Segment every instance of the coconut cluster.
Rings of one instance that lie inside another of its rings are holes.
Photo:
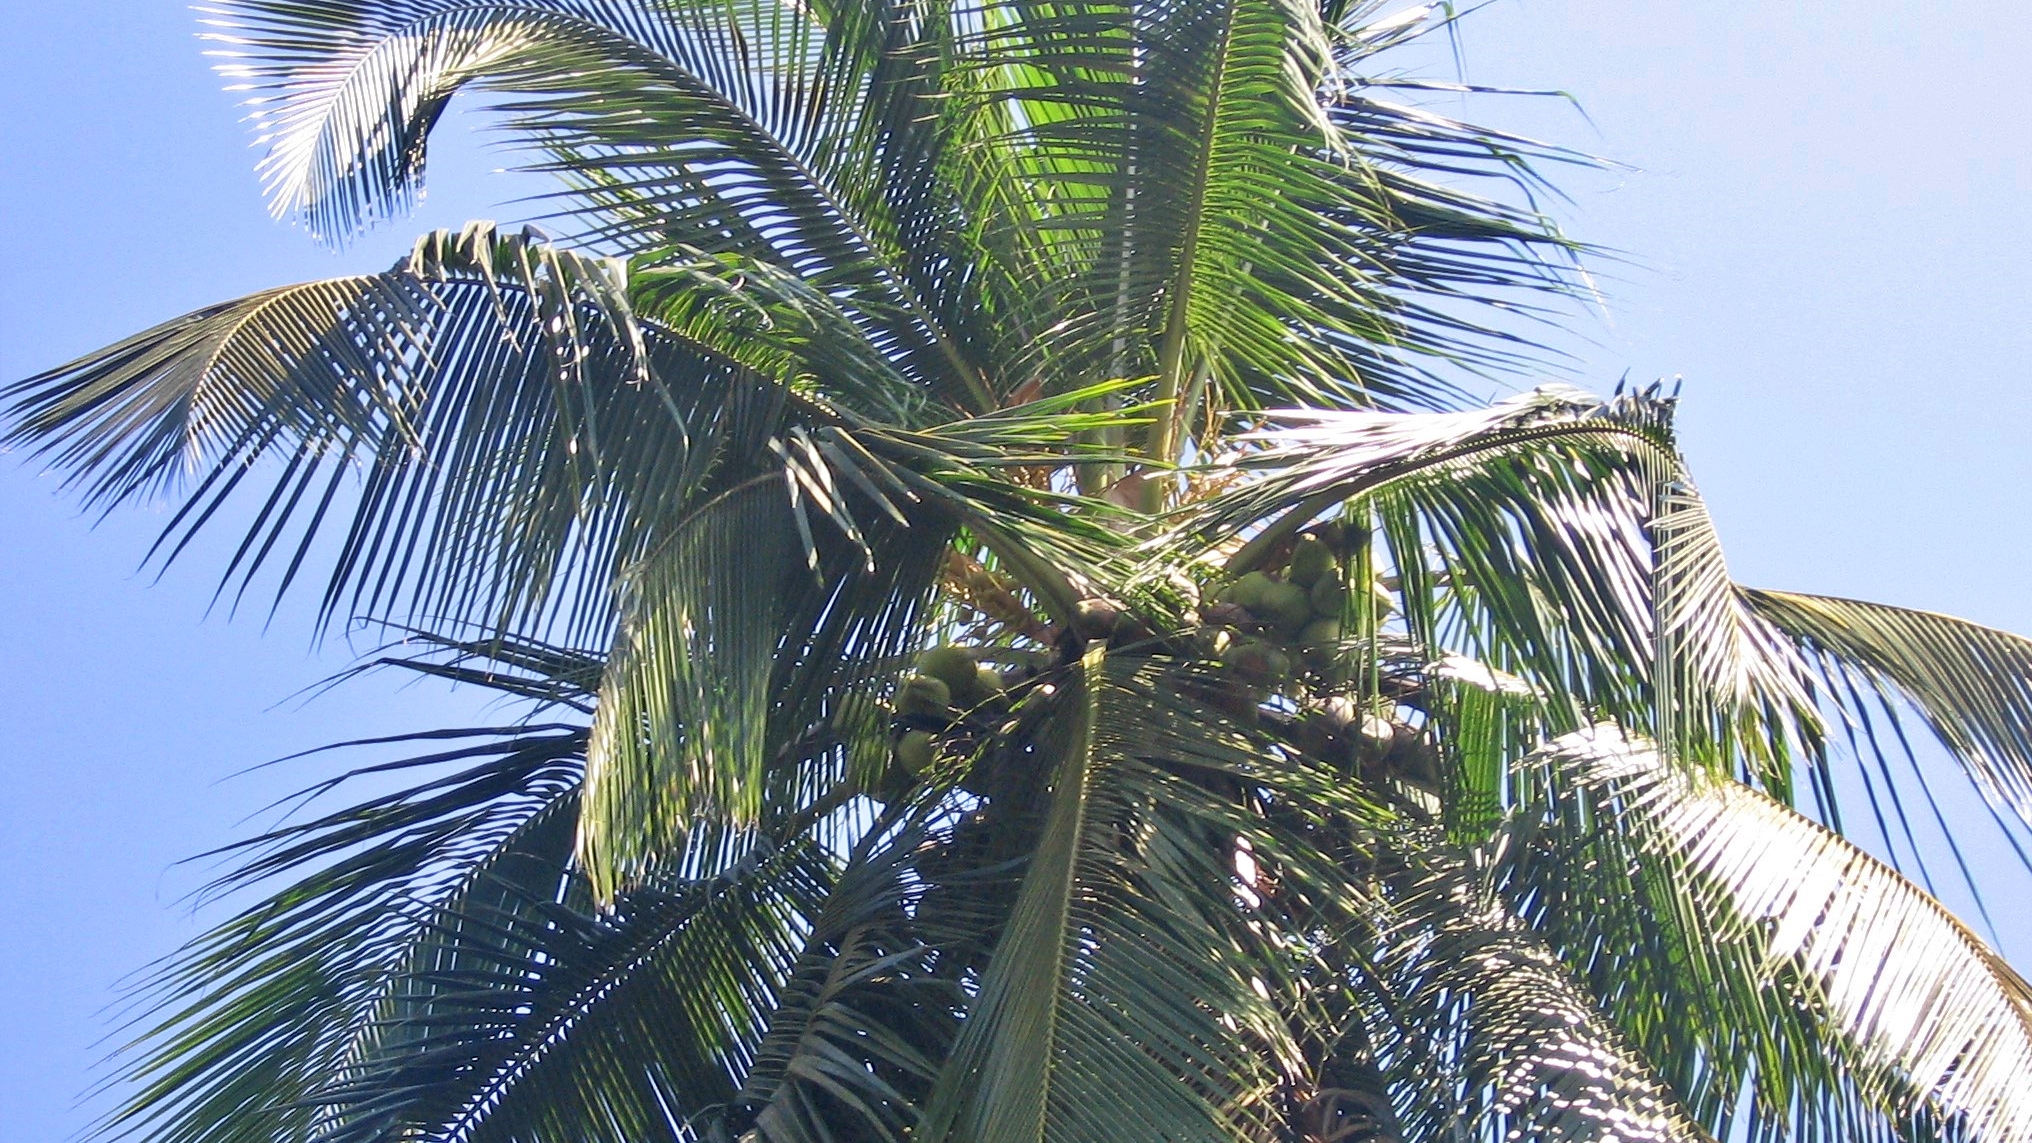
[[[1354,552],[1344,529],[1330,523],[1302,534],[1271,561],[1205,590],[1199,626],[1181,633],[1157,634],[1129,609],[1099,597],[1081,600],[1064,627],[1053,629],[1063,655],[1074,656],[1093,640],[1107,642],[1121,654],[1161,654],[1200,665],[1179,684],[1217,710],[1248,723],[1267,717],[1290,722],[1308,752],[1373,778],[1380,768],[1399,775],[1419,768],[1427,749],[1412,728],[1378,715],[1356,711],[1346,698],[1304,698],[1342,689],[1351,671],[1346,644],[1364,607],[1372,620],[1393,609],[1389,593],[1372,581],[1358,585],[1368,598],[1352,599],[1347,567]],[[1026,667],[1009,676],[984,663],[975,647],[949,643],[924,651],[897,685],[887,706],[859,693],[844,699],[833,720],[863,791],[885,800],[907,789],[936,764],[942,750],[957,756],[973,748],[982,730],[1005,722],[1034,671]],[[1282,693],[1297,699],[1298,715],[1278,715],[1270,696]],[[961,785],[984,794],[994,781],[970,772]],[[1286,684],[1302,674],[1310,683],[1293,691]]]
[[[1350,587],[1343,565],[1348,555],[1345,533],[1335,527],[1301,535],[1281,564],[1251,570],[1214,588],[1203,616],[1208,629],[1203,649],[1239,677],[1255,685],[1272,686],[1292,676],[1299,667],[1330,676],[1342,660],[1341,652],[1352,613]],[[1390,609],[1389,597],[1371,584],[1362,589],[1377,594],[1372,606],[1377,615]]]
[[[833,716],[833,728],[848,750],[850,770],[858,776],[865,792],[881,798],[907,787],[934,765],[943,741],[972,720],[1000,715],[1005,711],[1006,687],[1003,673],[981,662],[974,648],[949,643],[929,649],[918,657],[914,670],[900,681],[888,707],[858,692],[845,697]]]

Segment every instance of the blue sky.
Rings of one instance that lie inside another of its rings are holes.
[[[1598,266],[1606,311],[1578,321],[1576,381],[1603,390],[1620,378],[1684,377],[1683,438],[1741,581],[1885,600],[2032,633],[2025,563],[2032,554],[2032,402],[2024,399],[2032,326],[2019,312],[2032,297],[2032,80],[2032,8],[1999,0],[1952,5],[1899,0],[1783,5],[1712,0],[1501,0],[1468,20],[1459,39],[1469,81],[1570,92],[1586,116],[1562,99],[1474,100],[1467,111],[1617,159],[1633,169],[1572,174],[1559,213],[1576,236],[1625,253]],[[199,552],[160,581],[136,570],[162,512],[123,511],[97,527],[32,464],[0,456],[0,688],[9,702],[10,767],[0,801],[0,992],[9,1015],[0,1039],[0,1139],[61,1139],[88,1118],[75,1104],[107,1042],[116,983],[196,931],[185,898],[207,867],[174,865],[267,819],[265,804],[323,772],[315,759],[233,776],[260,762],[326,741],[487,716],[458,695],[376,679],[305,704],[298,695],[365,649],[333,638],[314,651],[302,608],[209,607],[220,552]],[[420,215],[333,253],[265,214],[240,113],[206,68],[187,8],[146,0],[0,5],[0,31],[15,49],[0,81],[1,379],[14,379],[194,307],[274,284],[387,266],[417,231],[481,216],[512,220],[529,185],[488,176],[498,163],[454,120],[436,144],[430,194]],[[2022,964],[2032,960],[2032,924],[2008,891],[1998,904],[2004,947]],[[1951,809],[1982,864],[1999,860],[1965,800]]]

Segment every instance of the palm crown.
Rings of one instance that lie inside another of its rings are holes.
[[[561,190],[571,245],[482,225],[426,237],[388,273],[280,288],[190,314],[14,386],[11,440],[36,446],[99,503],[191,482],[162,550],[227,517],[247,529],[227,579],[290,584],[325,563],[325,618],[377,617],[405,635],[391,662],[526,699],[528,720],[419,734],[409,785],[250,840],[229,886],[269,893],[166,965],[111,1131],[180,1143],[303,1140],[827,1140],[2032,1138],[2032,988],[1926,894],[1840,836],[1832,744],[1890,716],[1929,726],[1997,807],[2032,816],[2032,643],[1937,614],[1734,585],[1655,389],[1600,399],[1558,385],[1476,409],[1460,382],[1529,361],[1516,320],[1572,291],[1574,246],[1528,204],[1550,149],[1415,108],[1386,53],[1436,24],[1364,3],[871,3],[654,0],[232,0],[216,29],[258,110],[275,207],[336,238],[394,211],[419,187],[427,133],[457,90],[485,90]],[[1820,799],[1819,822],[1791,809],[1801,775]]]

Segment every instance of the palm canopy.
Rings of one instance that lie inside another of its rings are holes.
[[[159,969],[108,1134],[193,1143],[302,1140],[1899,1139],[2032,1140],[2032,988],[1918,887],[1792,806],[1800,774],[1826,799],[1835,745],[1890,716],[1930,727],[2001,813],[2032,821],[2032,643],[1944,616],[1735,585],[1655,390],[1599,399],[1557,385],[1475,409],[1461,380],[1530,360],[1518,325],[1573,291],[1572,245],[1529,204],[1554,150],[1437,116],[1403,100],[1387,52],[1444,21],[1360,3],[699,3],[680,0],[397,0],[311,5],[239,0],[215,14],[230,71],[253,90],[276,208],[335,238],[398,209],[418,188],[428,132],[455,92],[478,89],[550,172],[573,243],[481,225],[426,237],[388,272],[277,289],[187,315],[12,387],[9,441],[37,449],[104,506],[170,487],[183,495],[161,553],[228,519],[246,530],[224,586],[321,574],[325,618],[380,617],[405,636],[382,662],[504,692],[532,712],[512,725],[422,732],[409,760],[363,767],[385,792],[251,839],[222,886],[254,901]]]

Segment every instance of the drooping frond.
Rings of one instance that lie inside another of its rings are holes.
[[[819,1143],[841,1137],[896,1138],[912,1125],[958,1024],[953,1015],[967,1000],[957,974],[940,971],[942,958],[923,898],[923,876],[917,868],[929,835],[920,824],[895,830],[871,829],[841,872],[786,983],[751,1068],[721,1124],[733,1134],[751,1130],[758,1143]]]
[[[576,726],[439,731],[416,737],[428,753],[359,772],[377,776],[422,770],[422,784],[260,836],[238,847],[245,863],[219,890],[243,889],[276,879],[294,878],[190,945],[156,972],[141,996],[162,1015],[143,1025],[126,1076],[133,1092],[102,1127],[108,1135],[184,1143],[282,1143],[316,1136],[332,1125],[320,1101],[329,1087],[347,1077],[359,1044],[412,974],[433,971],[458,941],[468,964],[526,901],[547,900],[559,885],[570,854],[585,736]]]
[[[1744,785],[1671,766],[1646,744],[1629,740],[1610,726],[1558,739],[1550,749],[1550,761],[1610,798],[1658,856],[1678,867],[1689,907],[1702,911],[1722,938],[1754,947],[1773,988],[1789,988],[1851,1043],[1863,1091],[1888,1093],[1905,1116],[1931,1110],[1983,1140],[2032,1139],[2032,1098],[2023,1081],[2032,1071],[2032,988],[1929,896],[1894,871],[1829,831]]]
[[[1816,731],[1803,662],[1742,597],[1727,573],[1711,523],[1672,445],[1669,402],[1639,394],[1602,402],[1564,386],[1549,386],[1477,412],[1417,415],[1314,411],[1277,413],[1285,426],[1254,433],[1232,462],[1255,478],[1182,513],[1183,525],[1206,537],[1248,536],[1227,567],[1230,575],[1252,570],[1303,526],[1335,513],[1374,548],[1377,566],[1395,576],[1394,602],[1409,633],[1435,657],[1451,649],[1525,678],[1547,705],[1541,714],[1557,729],[1573,730],[1588,709],[1672,734],[1675,747],[1715,761],[1747,756],[1760,778],[1782,788],[1789,779],[1784,745]]]
[[[1920,1128],[1880,1086],[1859,1080],[1844,1032],[1806,1001],[1793,981],[1775,976],[1757,941],[1743,941],[1706,900],[1690,892],[1670,846],[1655,844],[1611,791],[1589,781],[1529,740],[1498,763],[1509,777],[1513,808],[1491,836],[1495,889],[1598,1000],[1602,1009],[1716,1139],[1893,1142]],[[1456,709],[1471,721],[1468,703]]]
[[[621,607],[622,619],[602,685],[589,756],[587,811],[580,838],[580,853],[600,893],[610,894],[682,848],[687,833],[702,822],[754,826],[773,797],[771,773],[802,774],[807,757],[826,753],[826,739],[812,737],[853,693],[868,695],[876,676],[921,641],[927,596],[951,532],[922,516],[914,526],[877,518],[865,525],[876,543],[872,557],[829,530],[813,536],[815,563],[804,560],[785,476],[763,476],[746,482],[702,506],[632,573]],[[846,781],[837,767],[828,780]]]
[[[458,235],[434,234],[388,273],[287,287],[188,315],[7,389],[20,419],[4,439],[33,447],[86,487],[87,500],[108,505],[196,480],[158,546],[172,556],[238,492],[258,508],[226,575],[244,583],[273,563],[282,591],[307,567],[314,541],[336,522],[341,540],[322,599],[327,618],[394,610],[491,629],[510,623],[539,624],[553,609],[573,618],[581,632],[604,630],[610,568],[634,553],[650,523],[683,505],[712,474],[724,448],[741,449],[768,406],[765,384],[634,321],[619,263],[583,257],[477,224]]]
[[[2032,640],[1944,615],[1858,601],[1786,592],[1751,590],[1747,595],[1762,616],[1815,657],[1830,685],[1824,688],[1835,703],[1849,702],[1852,692],[1835,684],[1834,674],[1850,668],[1871,679],[1883,697],[1909,704],[1964,765],[1987,797],[2011,807],[2023,821],[2032,824]]]
[[[328,687],[369,671],[396,669],[490,690],[535,704],[539,712],[562,706],[589,715],[605,665],[603,655],[520,636],[486,636],[458,638],[420,629],[390,625],[400,638],[328,682]]]
[[[1394,880],[1385,922],[1366,966],[1367,1015],[1381,1068],[1398,1089],[1397,1112],[1412,1138],[1599,1140],[1628,1139],[1704,1143],[1709,1137],[1546,945],[1493,894],[1486,872],[1408,822],[1386,851],[1406,865]]]
[[[503,909],[474,908],[443,920],[445,947],[398,979],[387,1004],[334,1084],[316,1095],[332,1143],[390,1143],[415,1137],[524,1143],[613,1132],[633,1139],[682,1140],[689,1121],[731,1098],[797,950],[798,934],[830,885],[831,869],[806,838],[760,852],[716,875],[641,887],[597,914],[586,908],[583,888],[550,886],[544,896]]]

